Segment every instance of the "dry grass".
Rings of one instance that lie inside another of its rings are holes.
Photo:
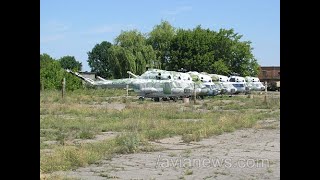
[[[204,101],[199,101],[196,106],[191,104],[186,105],[181,101],[175,102],[162,102],[158,103],[150,100],[140,101],[134,96],[127,98],[122,97],[118,98],[110,97],[116,95],[125,94],[125,90],[82,90],[84,91],[68,92],[66,99],[61,99],[59,92],[53,91],[40,92],[40,149],[51,149],[53,153],[44,153],[40,152],[40,167],[42,173],[48,173],[56,171],[73,169],[96,162],[102,158],[107,156],[112,157],[113,154],[120,153],[133,153],[141,151],[153,151],[158,149],[149,145],[147,142],[177,135],[181,135],[184,142],[199,141],[203,138],[227,132],[231,132],[240,128],[248,128],[254,126],[257,120],[269,118],[279,118],[280,112],[280,98],[269,99],[268,103],[263,102],[263,95],[259,96],[257,95],[252,99],[241,96],[218,98],[220,97],[209,98]],[[76,139],[89,139],[94,138],[97,134],[108,131],[119,132],[123,134],[113,139],[89,144],[77,145],[70,143]],[[125,107],[118,109],[112,107],[120,104]],[[48,141],[57,143],[48,144]]]

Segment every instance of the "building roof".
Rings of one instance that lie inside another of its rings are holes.
[[[260,68],[280,68],[280,66],[260,66]]]
[[[84,71],[85,72],[81,71],[78,73],[83,74],[94,74],[95,76],[96,72],[92,72]]]

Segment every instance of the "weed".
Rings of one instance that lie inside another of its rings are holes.
[[[126,90],[106,89],[84,89],[66,93],[65,99],[61,100],[61,91],[41,91],[40,96],[40,149],[52,149],[52,153],[44,153],[40,152],[40,167],[44,173],[62,170],[68,170],[94,163],[106,156],[110,158],[116,153],[133,153],[141,151],[156,151],[160,148],[148,144],[147,141],[153,141],[168,137],[181,136],[183,142],[188,143],[212,136],[221,134],[225,132],[231,132],[240,128],[249,128],[254,126],[258,120],[269,119],[280,119],[280,102],[279,98],[268,98],[267,104],[263,102],[263,95],[255,95],[252,99],[239,96],[234,96],[230,98],[226,96],[218,99],[210,98],[200,102],[196,105],[179,103],[155,103],[148,99],[141,101],[134,96],[124,97],[126,94]],[[107,141],[99,141],[95,143],[83,145],[69,145],[75,138],[88,139],[94,138],[99,133],[108,131],[121,132],[123,135]],[[115,102],[120,103],[125,103],[126,107],[120,111],[111,108]],[[45,141],[57,141],[60,143],[50,144],[46,144]],[[274,125],[266,128],[276,128]],[[191,153],[184,153],[188,155]]]
[[[185,171],[185,175],[192,175],[193,173],[193,171],[189,169],[188,169]]]
[[[138,147],[142,140],[141,139],[136,133],[131,133],[127,134],[118,136],[115,140],[117,147],[117,148],[116,152],[119,153],[123,154],[132,153],[136,152],[138,149]]]

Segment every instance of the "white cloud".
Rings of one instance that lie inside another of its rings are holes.
[[[89,33],[94,34],[107,33],[116,31],[115,30],[115,28],[111,26],[106,26],[106,25],[101,27],[95,28],[89,31]]]
[[[64,37],[64,35],[62,34],[58,34],[54,35],[50,35],[42,37],[40,37],[40,41],[41,43],[45,43],[54,41],[63,39]]]
[[[64,32],[68,30],[69,28],[70,30],[70,26],[67,25],[58,21],[54,20],[53,21],[49,21],[49,22],[43,25],[40,24],[40,29],[46,32],[54,32],[52,33],[60,32]],[[42,25],[42,29],[41,27]]]
[[[128,25],[120,24],[112,24],[110,25],[102,25],[102,26],[91,29],[84,33],[82,34],[98,34],[105,33],[120,32],[122,30],[131,30],[137,27],[136,25],[132,24],[126,24]]]
[[[192,9],[192,7],[190,6],[183,6],[179,7],[175,8],[177,9],[171,10],[166,10],[162,12],[162,14],[167,15],[177,15],[184,12],[191,11]]]

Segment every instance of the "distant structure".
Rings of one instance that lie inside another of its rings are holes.
[[[259,78],[261,82],[263,82],[268,81],[266,82],[273,81],[280,81],[280,66],[262,66],[261,65],[260,70],[258,77]]]
[[[276,89],[280,90],[280,66],[261,66],[260,69],[258,76],[261,82],[268,82],[268,85],[272,85],[270,86],[273,90],[274,89]],[[271,86],[275,86],[273,87],[271,87]]]
[[[96,72],[90,72],[84,71],[86,72],[78,72],[78,73],[87,78],[89,78],[93,80],[96,80]]]
[[[93,80],[97,80],[96,76],[96,72],[90,72],[84,71],[86,72],[78,72],[79,74],[87,78],[89,78]],[[82,82],[84,86],[86,83],[83,79]]]

